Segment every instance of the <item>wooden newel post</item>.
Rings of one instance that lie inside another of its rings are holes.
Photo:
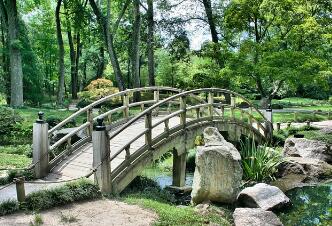
[[[87,122],[90,122],[90,124],[88,128],[87,127],[88,136],[91,137],[92,137],[93,127],[93,110],[94,109],[90,108],[87,110]]]
[[[277,122],[276,126],[277,124],[277,131],[280,131],[281,129],[281,123],[279,122]]]
[[[102,193],[111,193],[111,176],[110,159],[110,155],[109,136],[105,126],[103,122],[103,118],[98,118],[97,121],[98,124],[92,134],[93,150],[93,166],[96,170],[94,178],[96,183],[98,184]]]
[[[152,145],[152,116],[151,112],[150,112],[146,114],[145,119],[145,128],[149,130],[145,133],[145,143],[148,147],[150,149]]]
[[[209,103],[208,109],[209,113],[208,111],[209,117],[211,117],[211,121],[213,118],[213,102],[214,104],[213,93],[211,92],[209,92],[208,99],[208,105]]]
[[[33,164],[35,164],[34,173],[35,171],[35,175],[36,179],[44,177],[48,174],[49,170],[49,152],[48,154],[49,148],[48,127],[48,125],[43,119],[44,112],[39,112],[38,114],[38,118],[34,124],[33,125]]]
[[[125,94],[123,97],[123,106],[125,107],[123,111],[123,116],[124,118],[128,118],[129,116],[129,94]]]
[[[155,103],[158,103],[159,101],[159,97],[160,99],[159,94],[159,90],[155,90],[157,91],[154,91],[154,99]],[[155,110],[157,117],[159,112],[159,108],[158,106]]]
[[[186,98],[187,97],[184,96],[180,97],[180,110],[182,110],[182,113],[180,115],[180,124],[184,126],[185,126],[186,122]]]
[[[266,109],[265,114],[265,118],[266,116],[267,121],[265,121],[266,134],[265,135],[267,139],[267,140],[272,141],[273,133],[273,112],[271,106],[270,106]]]
[[[17,197],[18,202],[24,202],[25,200],[25,191],[24,182],[25,178],[24,177],[20,177],[18,178],[14,178],[14,182],[16,183],[16,187]]]
[[[231,107],[235,108],[236,104],[236,97],[233,95],[231,95]]]

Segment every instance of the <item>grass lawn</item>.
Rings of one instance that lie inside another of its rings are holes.
[[[20,168],[24,168],[31,164],[32,160],[32,159],[27,157],[26,155],[10,154],[4,153],[0,153],[0,168],[13,168],[11,169]]]

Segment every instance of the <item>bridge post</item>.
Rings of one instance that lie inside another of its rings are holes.
[[[88,136],[91,138],[92,137],[93,127],[93,109],[91,108],[90,107],[87,111],[87,122],[90,122],[90,124],[88,128],[87,127],[88,132]]]
[[[123,111],[123,115],[125,119],[126,117],[126,120],[129,116],[129,94],[124,94],[123,99],[123,105],[125,108]]]
[[[111,179],[110,156],[109,135],[103,122],[104,118],[98,118],[97,121],[98,124],[92,134],[93,152],[93,166],[96,170],[94,178],[96,182],[100,188],[102,193],[111,193]]]
[[[208,97],[208,105],[209,103],[208,110],[209,115],[211,118],[212,121],[213,119],[213,102],[214,104],[213,92],[209,92]]]
[[[186,120],[186,100],[185,96],[181,96],[183,97],[180,97],[180,110],[184,111],[180,114],[180,124],[184,126],[185,128]]]
[[[158,103],[159,101],[159,97],[160,99],[159,94],[159,90],[155,90],[157,91],[154,91],[154,99],[155,103]],[[159,112],[159,107],[155,109],[156,113],[157,117]]]
[[[272,141],[273,133],[273,112],[271,106],[270,106],[266,109],[265,114],[265,116],[267,120],[265,123],[265,127],[266,129],[265,131],[265,135],[268,141]]]
[[[231,107],[233,107],[233,109],[236,105],[236,98],[232,93],[231,98]]]
[[[145,143],[148,147],[150,149],[152,145],[152,115],[150,112],[146,114],[145,119],[145,128],[149,130],[145,133]]]
[[[34,173],[35,171],[35,177],[38,179],[44,177],[48,174],[49,170],[49,152],[48,154],[49,148],[48,128],[48,124],[44,121],[43,117],[44,113],[39,111],[38,115],[38,119],[36,121],[33,125],[33,164],[35,164]]]
[[[177,187],[181,187],[185,186],[185,180],[186,162],[186,152],[180,155],[178,155],[178,153],[176,149],[173,149],[173,180],[172,185]]]

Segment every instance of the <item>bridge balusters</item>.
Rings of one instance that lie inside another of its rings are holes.
[[[39,118],[33,125],[33,164],[35,164],[35,177],[38,179],[43,177],[47,175],[49,170],[49,146],[48,127],[48,123],[46,123],[43,119],[44,112],[39,112],[38,114]]]
[[[145,128],[149,130],[145,133],[145,143],[150,149],[152,145],[152,116],[151,112],[150,112],[145,115]]]
[[[143,112],[145,108],[144,106],[144,102],[142,105],[141,103],[140,109],[141,107],[141,112]]]
[[[180,110],[184,111],[180,114],[180,123],[181,125],[185,125],[186,123],[186,98],[185,96],[181,96],[180,99]]]
[[[211,121],[213,118],[213,104],[214,102],[213,95],[214,97],[213,92],[209,92],[208,97],[208,102],[209,106],[208,107],[208,113],[210,118],[211,116]]]
[[[154,91],[154,99],[155,103],[158,103],[159,101],[160,96],[159,95],[159,90],[155,90],[157,91]],[[159,112],[159,107],[158,106],[155,110],[156,114],[157,117]]]
[[[164,122],[165,125],[164,132],[167,132],[168,134],[169,130],[169,119],[166,119]]]
[[[107,117],[109,125],[113,124],[112,123],[112,115],[110,113]]]
[[[233,95],[231,95],[231,107],[236,107],[236,97]]]
[[[129,145],[125,147],[126,155],[125,157],[126,161],[130,161],[129,160],[131,154],[130,153],[130,145]]]
[[[70,136],[67,141],[67,144],[66,149],[68,150],[68,154],[70,154],[72,149],[71,138]]]
[[[124,94],[123,99],[123,105],[125,108],[123,111],[123,116],[124,118],[128,118],[129,116],[129,94]]]
[[[200,117],[200,108],[196,108],[196,118],[199,119]]]
[[[92,137],[93,127],[93,109],[91,108],[90,107],[87,111],[87,120],[90,124],[88,128],[87,129],[87,133],[89,137]]]

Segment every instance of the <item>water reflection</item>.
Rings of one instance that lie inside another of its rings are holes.
[[[292,200],[293,206],[288,210],[280,214],[280,217],[284,224],[292,226],[297,225],[332,225],[332,184],[327,185],[314,186],[299,188],[290,191],[285,194]]]

